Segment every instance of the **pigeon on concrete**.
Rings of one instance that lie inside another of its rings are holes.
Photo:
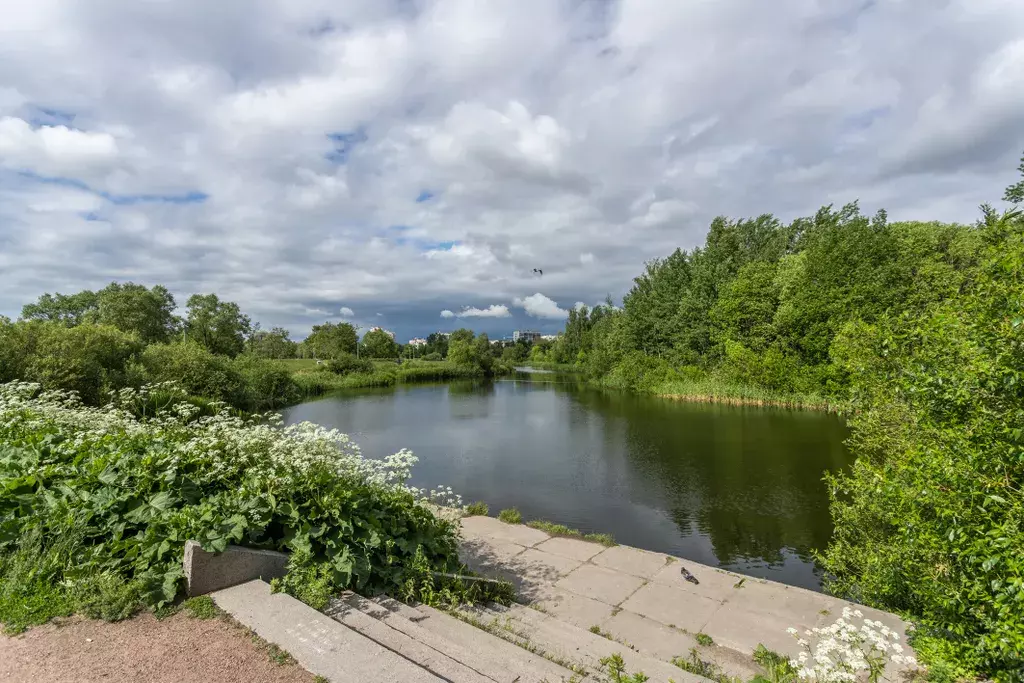
[[[680,572],[685,580],[694,584],[700,584],[697,578],[683,566],[680,566]]]

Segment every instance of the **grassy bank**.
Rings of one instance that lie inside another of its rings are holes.
[[[343,374],[334,373],[324,365],[318,366],[299,365],[296,361],[281,361],[299,369],[292,372],[292,378],[304,397],[318,396],[337,390],[360,388],[383,387],[407,383],[482,378],[486,375],[478,368],[463,366],[447,361],[411,361],[400,364],[388,361],[375,361],[373,372],[355,372]],[[512,369],[502,366],[495,366],[495,374],[507,374]]]
[[[703,379],[689,380],[668,380],[654,387],[651,393],[664,398],[685,402],[704,403],[716,403],[740,406],[778,407],[839,412],[842,406],[841,401],[816,394],[803,394],[776,392],[759,387],[729,382],[712,377]]]

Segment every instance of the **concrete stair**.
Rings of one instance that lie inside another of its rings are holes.
[[[498,606],[465,608],[461,611],[469,619],[493,633],[509,638],[520,644],[557,661],[572,662],[575,668],[598,680],[603,679],[600,660],[616,652],[622,656],[628,673],[644,672],[653,683],[709,683],[709,679],[685,671],[668,662],[645,653],[634,645],[617,642],[534,609],[516,604],[506,608]]]
[[[372,601],[349,592],[332,601],[324,611],[320,612],[285,594],[271,592],[269,584],[260,579],[211,593],[211,597],[220,608],[261,637],[288,652],[306,669],[335,683],[367,681],[387,683],[581,683],[587,679],[562,666],[445,613],[425,606],[412,607],[386,597]]]

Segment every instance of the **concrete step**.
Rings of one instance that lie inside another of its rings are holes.
[[[455,648],[471,652],[474,657],[474,668],[500,681],[523,683],[582,683],[588,679],[566,667],[542,657],[445,612],[425,605],[419,605],[414,608],[418,616],[426,618],[412,623],[449,643]],[[396,607],[395,601],[380,601],[392,608]],[[407,605],[402,605],[401,610],[409,609]]]
[[[549,657],[576,662],[592,675],[599,678],[601,669],[600,659],[616,653],[621,654],[629,674],[642,672],[655,683],[709,683],[710,679],[690,673],[667,662],[538,611],[515,603],[508,608],[494,607],[481,607],[467,608],[466,612],[484,623],[488,623],[512,633]]]
[[[272,594],[269,584],[261,580],[255,580],[214,592],[210,596],[220,608],[261,637],[286,651],[311,673],[322,676],[335,683],[354,681],[378,681],[390,683],[442,683],[444,679],[290,596],[282,593]]]
[[[324,611],[330,617],[386,648],[410,660],[441,678],[452,683],[511,683],[511,679],[504,680],[490,676],[479,669],[472,652],[462,649],[422,628],[406,618],[354,593],[344,593],[341,598],[332,600]]]

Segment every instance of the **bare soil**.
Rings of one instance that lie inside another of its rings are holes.
[[[0,683],[91,683],[95,682],[196,683],[211,681],[227,683],[312,683],[313,676],[294,663],[279,664],[271,660],[265,643],[254,639],[245,629],[223,617],[202,620],[181,613],[159,621],[148,613],[119,623],[73,618],[34,628],[23,634],[11,637],[0,634]]]

